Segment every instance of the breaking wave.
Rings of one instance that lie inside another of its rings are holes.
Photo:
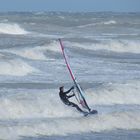
[[[94,132],[110,131],[118,129],[131,130],[136,129],[140,130],[140,110],[128,110],[118,111],[114,110],[108,113],[103,113],[85,118],[73,108],[65,106],[60,100],[58,94],[58,89],[41,90],[32,90],[26,91],[18,89],[11,89],[14,91],[10,91],[10,96],[5,95],[0,100],[0,116],[1,122],[0,131],[2,131],[1,136],[3,138],[10,139],[10,137],[13,133],[15,138],[17,138],[22,135],[23,136],[36,136],[37,134],[49,136],[50,135],[62,135],[83,133]],[[140,83],[135,81],[136,82],[132,82],[125,84],[112,84],[104,87],[104,88],[97,90],[93,93],[92,89],[88,89],[86,92],[86,96],[89,104],[94,106],[95,105],[102,105],[103,110],[106,110],[105,105],[118,104],[136,104],[140,105],[139,97],[140,97],[139,91]],[[8,129],[9,135],[6,135]],[[3,88],[0,92],[2,93]]]
[[[113,20],[109,20],[109,21],[100,22],[96,23],[95,21],[95,23],[91,23],[83,25],[79,25],[78,28],[91,27],[91,26],[104,25],[108,25],[117,24],[117,22]]]
[[[82,48],[88,50],[92,50],[94,51],[99,50],[103,50],[116,52],[121,53],[140,53],[140,42],[138,41],[129,41],[121,40],[123,41],[118,41],[110,40],[112,41],[107,41],[99,43],[94,43],[90,44],[92,43],[83,44],[77,43],[73,43],[67,42],[68,45],[71,46]]]
[[[21,60],[16,59],[8,60],[3,59],[3,60],[0,61],[0,68],[1,66],[0,71],[0,75],[4,75],[19,76],[24,76],[28,74],[33,72],[37,72],[37,69],[34,68]]]
[[[103,22],[103,24],[108,25],[113,24],[117,24],[117,22],[113,20],[108,20],[110,21]]]
[[[30,32],[28,32],[19,25],[15,23],[10,23],[12,24],[8,23],[0,23],[0,33],[3,34],[7,34],[20,35],[27,34]]]
[[[27,47],[23,48],[16,48],[15,50],[15,48],[3,50],[0,52],[6,52],[18,55],[25,58],[36,60],[42,60],[51,59],[46,56],[48,55],[45,55],[46,52],[51,51],[57,53],[59,53],[61,51],[59,45],[57,41],[54,41],[48,44],[46,44],[39,46],[34,47],[30,48],[32,47],[28,48],[30,47],[26,48]]]
[[[9,98],[5,97],[0,99],[0,111],[1,115],[0,118],[11,119],[31,118],[49,117],[50,118],[63,117],[67,117],[72,116],[72,114],[78,115],[76,114],[78,113],[68,108],[66,110],[67,106],[64,106],[62,102],[61,102],[57,93],[58,93],[58,90],[39,91],[23,91],[13,90],[12,92],[15,94]],[[1,93],[3,92],[5,91],[1,91]],[[4,110],[2,109],[5,108]],[[65,109],[65,113],[64,111]],[[38,94],[35,94],[36,93]]]
[[[31,121],[30,120],[18,121],[19,120],[15,121],[17,124],[18,125],[11,125],[13,124],[7,126],[7,130],[4,126],[1,125],[0,128],[1,134],[1,138],[2,138],[10,139],[13,133],[14,135],[14,139],[16,139],[21,136],[37,136],[38,134],[41,135],[49,136],[54,135],[59,135],[76,134],[94,132],[109,131],[119,129],[129,130],[138,129],[139,131],[140,127],[140,113],[124,112],[126,113],[114,113],[106,115],[90,117],[86,118],[81,117],[79,118],[62,118],[64,119],[59,118],[53,119],[55,120],[49,119],[40,121],[36,119]],[[7,132],[8,130],[8,134],[7,136]]]
[[[121,111],[119,112],[115,111],[110,113],[104,114],[99,114],[94,116],[90,116],[86,118],[81,116],[75,109],[65,106],[59,99],[58,94],[58,90],[49,90],[47,93],[42,91],[34,91],[32,94],[31,91],[20,91],[16,90],[12,92],[18,92],[18,94],[11,95],[6,98],[1,98],[0,103],[0,107],[1,119],[5,118],[6,120],[1,121],[0,131],[2,131],[1,137],[9,139],[12,134],[17,138],[22,135],[29,136],[36,136],[37,134],[49,136],[50,135],[62,135],[83,133],[94,132],[109,131],[118,129],[131,130],[136,129],[140,130],[140,112],[135,110],[136,111]],[[117,95],[112,98],[109,94],[107,98],[105,98],[104,95],[99,97],[109,102],[108,98],[114,99],[113,101],[117,100]],[[125,98],[129,98],[129,94],[128,97],[125,93]],[[6,135],[8,128],[9,135]],[[122,100],[125,100],[123,95]],[[95,96],[91,98],[93,99],[95,97]],[[7,125],[5,124],[7,120]],[[91,101],[94,102],[95,100]],[[2,122],[4,125],[3,127]]]
[[[28,118],[32,118],[32,117],[36,118],[45,117],[52,118],[79,117],[80,114],[72,108],[66,106],[60,101],[58,93],[58,89],[48,89],[50,90],[41,91],[37,90],[33,91],[25,91],[11,90],[14,94],[7,98],[7,96],[5,93],[5,98],[1,98],[0,101],[0,114],[1,112],[0,118],[11,119]],[[89,89],[85,91],[85,96],[90,106],[96,106],[94,105],[105,106],[111,106],[115,104],[118,105],[140,105],[140,82],[132,82],[125,84],[113,84],[103,87],[105,88],[99,89]],[[75,98],[71,99],[75,102],[76,102]],[[6,91],[0,91],[2,92],[0,93],[4,92]]]
[[[105,88],[94,90],[96,89],[89,89],[85,92],[88,93],[88,99],[91,105],[93,103],[99,105],[111,105],[118,104],[131,105],[129,104],[134,105],[140,105],[140,82],[136,81],[135,81],[133,82],[132,82],[124,84],[111,84],[104,87]]]

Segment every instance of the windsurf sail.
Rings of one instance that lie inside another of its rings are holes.
[[[64,59],[69,72],[72,79],[76,88],[78,94],[78,98],[77,96],[76,98],[79,103],[79,105],[80,103],[82,107],[86,109],[90,112],[90,109],[83,95],[84,93],[77,81],[73,73],[70,65],[68,61],[68,58],[66,54],[65,49],[62,43],[61,39],[59,39],[59,41],[61,48]]]

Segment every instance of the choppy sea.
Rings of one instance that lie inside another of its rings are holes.
[[[130,140],[140,140],[140,13],[116,13],[110,12],[102,13],[82,13],[60,12],[9,12],[5,13],[0,13],[0,139],[5,140],[72,140]],[[64,85],[66,90],[70,88],[73,84],[67,69],[62,55],[58,38],[61,38],[66,49],[72,69],[77,79],[85,93],[84,95],[90,107],[94,109],[98,110],[98,115],[92,115],[85,117],[75,109],[64,105],[60,100],[58,94],[60,86]]]

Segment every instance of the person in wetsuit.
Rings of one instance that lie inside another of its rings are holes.
[[[76,95],[74,94],[70,95],[66,95],[71,92],[72,89],[73,91],[74,87],[73,85],[69,90],[64,92],[64,87],[63,86],[59,88],[60,92],[59,91],[59,95],[63,103],[69,106],[75,107],[79,112],[85,113],[87,113],[83,111],[78,105],[74,103],[69,101],[69,97],[70,98],[74,96]]]

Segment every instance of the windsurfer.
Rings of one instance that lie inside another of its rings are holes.
[[[86,112],[81,109],[78,105],[70,101],[69,102],[69,98],[73,97],[74,96],[76,95],[74,94],[70,95],[66,95],[71,92],[72,89],[73,91],[74,87],[73,85],[69,90],[64,92],[64,86],[62,86],[58,89],[60,90],[59,95],[63,103],[69,106],[75,107],[78,111],[84,113],[85,115]]]

